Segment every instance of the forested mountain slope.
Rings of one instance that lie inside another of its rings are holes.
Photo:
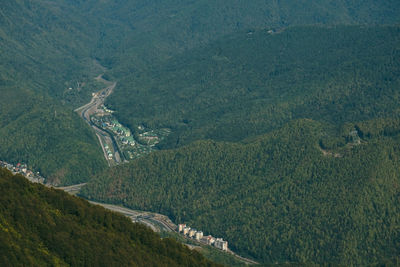
[[[395,23],[399,21],[399,2],[387,0],[376,3],[372,1],[304,1],[300,3],[289,1],[213,1],[183,1],[179,0],[161,1],[84,1],[60,0],[54,1],[32,0],[18,0],[3,2],[0,8],[0,89],[2,93],[0,121],[1,130],[0,158],[12,162],[24,161],[54,181],[62,183],[72,183],[85,181],[91,173],[105,166],[100,150],[96,145],[96,138],[71,110],[89,100],[91,92],[98,88],[90,82],[93,76],[99,74],[100,70],[91,70],[93,58],[112,69],[108,75],[119,81],[115,97],[109,104],[119,110],[117,116],[132,127],[139,119],[130,115],[136,110],[125,101],[119,106],[118,99],[135,96],[135,81],[139,74],[149,77],[147,73],[169,58],[190,49],[194,49],[233,32],[251,29],[272,28],[280,29],[289,25],[308,24],[378,24]],[[183,144],[209,134],[196,133],[189,137],[179,128],[174,130],[177,135],[170,140],[173,145],[179,137]],[[42,140],[53,140],[46,144],[37,144]],[[52,119],[53,114],[62,120],[57,122]],[[168,123],[177,128],[176,122]],[[75,164],[76,172],[70,167]]]
[[[214,264],[206,260],[197,251],[192,251],[172,239],[163,239],[146,227],[140,224],[134,224],[126,217],[106,210],[102,207],[91,205],[87,202],[61,191],[50,189],[38,184],[31,184],[22,176],[14,176],[8,171],[0,168],[0,265],[5,266],[214,266]]]
[[[347,121],[354,121],[380,117],[390,117],[399,115],[400,74],[400,27],[385,26],[381,27],[352,26],[322,27],[292,27],[278,33],[272,33],[266,30],[238,33],[224,37],[200,49],[194,49],[170,59],[164,64],[136,73],[121,83],[119,89],[109,98],[108,105],[117,110],[119,118],[133,129],[141,123],[154,128],[163,127],[171,127],[173,134],[164,142],[164,147],[174,147],[204,138],[233,141],[264,133],[279,126],[292,119],[305,117],[340,125]]]
[[[1,85],[12,83],[26,87],[36,92],[60,98],[68,87],[77,87],[69,82],[82,81],[88,74],[87,66],[83,62],[90,57],[90,43],[95,42],[95,33],[91,34],[95,28],[89,19],[80,18],[80,14],[76,14],[76,10],[60,1],[47,2],[38,0],[32,1],[18,0],[4,2],[0,8],[0,12]]]
[[[346,24],[391,24],[400,22],[400,4],[393,0],[376,1],[370,0],[333,1],[329,0],[317,1],[292,1],[288,0],[274,1],[255,0],[251,1],[234,0],[230,1],[216,0],[217,1],[201,0],[196,1],[188,0],[173,0],[161,1],[157,0],[143,1],[128,1],[124,2],[114,0],[109,1],[80,1],[80,7],[91,14],[113,21],[114,27],[109,27],[107,23],[102,31],[101,38],[98,43],[98,48],[106,53],[113,51],[107,58],[113,65],[115,74],[124,75],[129,75],[129,72],[142,68],[142,64],[153,64],[160,60],[189,48],[193,48],[219,38],[224,35],[243,30],[266,28],[278,28],[296,25],[318,24],[323,25]],[[121,27],[116,25],[124,25],[124,29],[130,34],[120,35]]]
[[[310,1],[174,0],[163,1],[71,0],[18,0],[1,3],[0,9],[0,158],[14,163],[22,161],[54,182],[68,184],[87,181],[93,174],[104,169],[106,165],[94,134],[72,110],[89,99],[91,91],[97,88],[89,80],[100,73],[100,68],[92,68],[94,59],[110,69],[106,74],[119,83],[108,103],[120,121],[134,129],[140,124],[154,128],[169,127],[174,133],[159,147],[166,148],[185,146],[175,150],[161,152],[103,173],[83,191],[84,196],[162,212],[213,234],[225,237],[236,251],[267,263],[292,261],[296,262],[367,265],[389,260],[399,254],[398,184],[399,180],[399,81],[400,47],[399,26],[375,26],[399,23],[400,2],[393,0]],[[99,243],[96,234],[101,228],[108,234],[110,224],[121,233],[122,229],[112,224],[114,214],[97,224],[68,215],[62,216],[46,202],[34,199],[49,191],[35,185],[24,186],[25,202],[9,201],[18,194],[21,177],[3,181],[4,206],[1,215],[4,254],[16,258],[1,258],[7,263],[22,258],[29,265],[36,262],[29,255],[38,255],[37,264],[97,262],[93,255],[106,255],[118,245],[132,242],[110,234]],[[124,247],[127,263],[137,257],[149,264],[158,262],[174,264],[164,256],[149,257]],[[57,222],[75,220],[91,229],[81,241],[76,223],[66,233]],[[150,240],[146,252],[159,249],[163,256],[170,250]],[[112,254],[106,265],[119,264]],[[41,214],[35,222],[24,214]],[[51,225],[59,235],[46,235]],[[181,260],[187,265],[195,264],[182,255]],[[25,220],[20,225],[9,227],[14,221]],[[66,238],[74,239],[77,243],[63,243]],[[211,141],[192,142],[200,139],[215,139]],[[91,213],[82,207],[78,213]],[[17,234],[28,229],[30,234]],[[96,241],[96,250],[89,248]],[[336,26],[358,24],[364,26]]]
[[[1,117],[0,124],[0,158],[13,163],[22,162],[27,163],[30,169],[38,171],[47,178],[47,182],[54,184],[72,184],[87,181],[94,173],[105,168],[106,164],[100,147],[95,136],[82,120],[71,110],[59,106],[50,99],[37,96],[33,92],[19,88],[11,87],[10,90],[3,90],[0,102]]]
[[[281,262],[326,263],[346,265],[363,265],[383,262],[398,255],[398,200],[399,167],[398,156],[399,110],[400,32],[397,26],[307,26],[303,27],[291,27],[275,32],[264,30],[247,31],[225,36],[203,47],[190,50],[170,58],[165,63],[136,73],[123,82],[108,103],[119,111],[118,116],[133,128],[142,123],[151,127],[172,127],[173,134],[162,147],[187,146],[174,150],[156,153],[131,164],[107,171],[90,183],[82,192],[85,197],[124,204],[136,208],[153,210],[170,215],[177,222],[187,222],[191,225],[227,239],[235,251],[267,263]],[[213,139],[219,141],[242,141],[239,143],[222,143],[211,141],[192,142],[199,139]]]
[[[75,106],[89,101],[92,88],[88,86],[82,86],[82,82],[89,82],[97,72],[91,73],[90,47],[87,45],[93,40],[93,36],[88,35],[88,29],[79,25],[84,21],[76,21],[77,17],[70,17],[75,13],[60,3],[52,3],[45,1],[7,1],[0,6],[0,137],[0,158],[13,163],[24,162],[32,169],[40,172],[53,183],[76,183],[85,181],[95,172],[107,166],[94,134],[72,109]],[[81,86],[76,86],[79,81]]]
[[[156,152],[129,164],[109,170],[88,184],[82,192],[87,198],[116,203],[120,203],[133,208],[156,211],[169,215],[178,223],[182,221],[196,228],[228,240],[231,248],[241,254],[255,258],[265,263],[288,262],[328,264],[349,266],[375,264],[399,256],[400,195],[400,179],[399,120],[375,120],[345,125],[333,135],[329,126],[310,120],[304,119],[291,122],[282,128],[243,144],[202,141],[174,150]],[[358,135],[362,135],[360,140],[354,133],[356,127]]]

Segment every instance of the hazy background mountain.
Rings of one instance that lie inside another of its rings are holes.
[[[265,28],[280,28],[295,25],[317,24],[322,25],[347,24],[386,24],[399,23],[400,4],[395,1],[346,1],[273,1],[256,0],[252,1],[233,0],[228,2],[220,0],[214,1],[202,0],[198,1],[184,0],[171,0],[169,1],[132,1],[121,3],[116,1],[90,2],[85,3],[86,8],[93,14],[112,20],[119,25],[110,29],[107,24],[102,30],[102,37],[99,43],[100,48],[106,49],[104,53],[110,56],[110,63],[116,60],[115,69],[125,74],[142,67],[141,61],[150,64],[169,56],[219,38],[223,35],[238,31]],[[123,30],[129,30],[130,34],[120,35],[121,29],[120,25],[124,25]],[[115,53],[109,53],[111,48]]]

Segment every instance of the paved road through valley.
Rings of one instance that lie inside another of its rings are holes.
[[[96,113],[99,108],[103,105],[105,100],[113,91],[116,86],[117,82],[110,82],[103,79],[101,74],[95,79],[102,82],[103,82],[107,87],[94,94],[90,102],[74,110],[94,129],[94,130],[98,138],[104,154],[109,166],[118,165],[121,161],[121,156],[117,145],[112,135],[96,126],[91,121],[90,116]],[[108,147],[112,148],[113,153],[113,157],[110,159],[107,154],[106,150],[105,145],[108,145]]]

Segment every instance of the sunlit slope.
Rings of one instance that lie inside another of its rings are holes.
[[[237,252],[267,263],[283,262],[321,263],[365,265],[389,261],[398,255],[398,216],[399,150],[399,116],[400,30],[394,26],[355,26],[307,27],[290,27],[278,32],[266,30],[246,31],[222,37],[217,41],[170,58],[166,63],[135,73],[128,79],[121,81],[120,86],[108,103],[122,120],[133,128],[142,123],[153,128],[170,127],[173,133],[162,146],[180,148],[152,154],[128,165],[106,171],[84,189],[82,193],[89,198],[124,204],[134,208],[147,209],[170,215],[177,223],[184,222],[217,236],[223,236]],[[194,141],[212,138],[213,141]]]
[[[399,255],[399,204],[400,128],[399,120],[375,120],[345,125],[335,134],[330,127],[314,121],[304,119],[294,121],[277,130],[245,143],[229,143],[209,141],[200,141],[178,149],[153,153],[132,163],[108,170],[87,185],[82,193],[90,199],[119,203],[134,208],[159,212],[169,215],[178,223],[184,222],[207,233],[224,237],[234,251],[266,263],[298,262],[303,263],[330,263],[334,265],[365,265],[383,262]]]
[[[211,262],[204,259],[199,253],[192,251],[175,241],[168,239],[161,240],[159,236],[143,225],[133,223],[127,218],[121,215],[107,211],[102,207],[91,205],[85,201],[60,191],[46,188],[41,185],[29,183],[23,176],[14,176],[4,169],[0,169],[0,265],[5,266],[129,266],[214,266]]]

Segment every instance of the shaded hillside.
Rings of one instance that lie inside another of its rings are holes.
[[[116,74],[125,75],[142,68],[143,62],[147,65],[171,55],[189,48],[193,48],[219,38],[224,35],[239,31],[272,27],[279,28],[294,25],[302,25],[317,24],[321,25],[344,24],[391,24],[400,22],[400,5],[398,1],[390,0],[378,1],[369,0],[333,1],[329,0],[309,1],[270,1],[258,0],[250,1],[234,0],[229,2],[221,0],[212,1],[206,0],[193,1],[189,0],[169,0],[165,1],[151,0],[146,2],[140,1],[130,1],[126,2],[116,1],[81,1],[80,6],[86,12],[112,21],[111,28],[109,21],[101,31],[101,37],[98,43],[98,52],[103,51],[105,55],[112,50],[113,54],[108,54],[107,61],[113,65]],[[121,35],[121,28],[130,34]]]
[[[95,90],[90,81],[99,70],[92,72],[89,45],[95,38],[88,34],[88,27],[82,27],[83,20],[69,8],[60,2],[52,3],[44,1],[31,1],[19,0],[3,3],[0,8],[0,121],[0,158],[13,163],[26,162],[32,170],[41,172],[50,182],[68,184],[86,181],[93,173],[104,168],[106,164],[96,137],[86,124],[72,111],[73,107],[89,101],[91,90]],[[86,86],[81,85],[86,81]]]
[[[0,32],[1,62],[0,66],[1,72],[1,85],[7,85],[13,83],[20,87],[33,90],[37,93],[46,94],[60,99],[68,87],[76,88],[76,82],[87,79],[88,72],[85,60],[90,57],[90,43],[95,41],[95,34],[91,28],[96,28],[90,19],[85,19],[73,8],[62,1],[55,1],[51,2],[36,0],[32,1],[24,0],[18,0],[4,2],[0,8]],[[80,96],[90,99],[88,91]]]
[[[382,262],[399,254],[400,198],[400,180],[399,119],[388,123],[376,120],[344,125],[340,131],[334,134],[330,128],[310,120],[298,120],[290,123],[283,128],[245,143],[222,143],[210,141],[202,141],[174,150],[157,152],[129,164],[109,170],[83,188],[82,194],[87,198],[116,203],[143,210],[150,210],[169,215],[178,223],[185,222],[196,228],[228,240],[231,248],[240,254],[252,257],[266,263],[298,262],[303,263],[330,263],[336,265],[364,265]],[[356,140],[355,126],[365,136]],[[325,141],[324,151],[319,145]]]
[[[400,31],[398,27],[377,27],[339,26],[335,27],[297,27],[289,28],[279,33],[271,33],[266,30],[251,32],[243,32],[227,36],[201,49],[195,49],[172,58],[160,66],[140,72],[121,82],[119,88],[107,101],[108,105],[117,110],[117,116],[134,130],[138,124],[144,124],[154,128],[170,127],[173,133],[166,141],[163,147],[172,147],[187,144],[195,140],[207,138],[229,141],[239,140],[267,132],[294,118],[307,118],[339,124],[349,121],[362,120],[377,117],[395,116],[399,109],[400,85],[399,81],[400,65]]]
[[[5,169],[0,169],[0,265],[5,266],[215,266],[211,262],[207,261],[198,253],[187,248],[171,239],[163,239],[146,227],[139,224],[133,224],[128,218],[106,210],[101,207],[91,205],[85,201],[71,196],[64,192],[46,188],[41,185],[29,183],[23,176],[14,176]]]
[[[87,181],[91,175],[105,168],[106,164],[96,137],[91,130],[79,116],[70,110],[53,103],[51,99],[37,96],[32,91],[13,88],[3,90],[0,105],[1,114],[0,119],[0,158],[13,163],[24,162],[33,170],[38,171],[47,178],[47,182],[54,184],[71,184]],[[7,101],[12,98],[13,102]]]

